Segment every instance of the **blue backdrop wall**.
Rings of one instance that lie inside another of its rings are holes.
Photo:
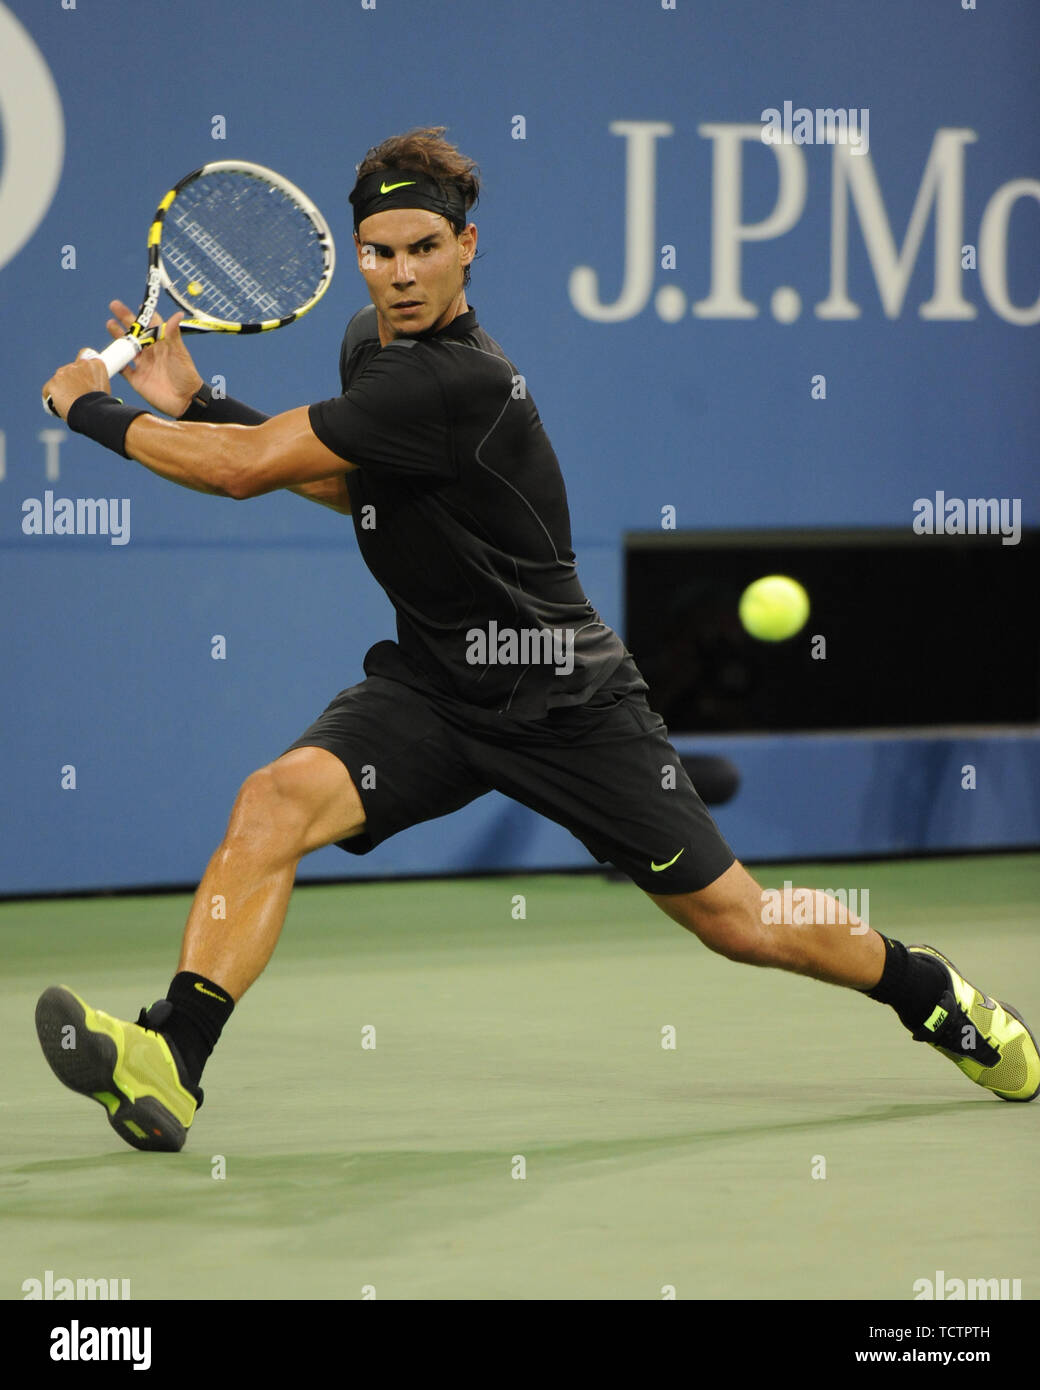
[[[564,466],[584,587],[607,620],[621,626],[622,533],[658,527],[671,506],[678,528],[910,526],[918,497],[1017,498],[1024,525],[1038,525],[1040,254],[1039,10],[1034,2],[771,0],[528,0],[516,5],[480,0],[250,0],[248,6],[203,0],[1,0],[0,5],[0,290],[4,392],[0,409],[0,561],[3,567],[0,893],[195,881],[219,838],[239,782],[286,747],[339,689],[358,680],[366,647],[393,632],[391,608],[358,559],[350,521],[286,493],[238,503],[175,488],[43,417],[40,384],[83,344],[102,345],[109,298],[139,299],[143,237],[157,198],[179,175],[211,158],[238,156],[274,166],[306,189],[333,223],[342,262],[327,299],[292,330],[247,341],[194,340],[200,371],[270,413],[335,394],[342,326],[367,295],[352,262],[347,195],[367,147],[415,124],[443,124],[485,175],[471,303],[524,375]],[[719,748],[742,766],[745,786],[717,819],[742,858],[1024,844],[1040,841],[1040,745],[1035,728],[913,737],[682,739],[681,747]],[[300,877],[584,865],[589,857],[567,833],[494,796],[448,820],[405,833],[360,862],[330,848],[306,861]],[[52,496],[129,499],[129,537],[26,535],[25,504]],[[979,768],[977,791],[964,795],[960,768]],[[226,660],[211,658],[214,635],[226,638]]]

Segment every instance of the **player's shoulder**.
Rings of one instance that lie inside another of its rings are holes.
[[[365,305],[354,314],[348,323],[344,338],[344,348],[348,355],[357,347],[373,339],[378,340],[378,319],[375,304],[370,303]]]
[[[506,378],[511,380],[516,370],[511,360],[502,348],[476,320],[475,312],[471,309],[460,316],[444,330],[426,340],[438,355],[441,366],[453,376],[484,378],[494,381]]]
[[[349,321],[342,341],[340,355],[340,375],[342,388],[345,392],[357,367],[356,359],[361,355],[367,356],[379,346],[378,321],[375,305],[369,303],[356,312]]]

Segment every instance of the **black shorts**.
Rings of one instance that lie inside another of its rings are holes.
[[[731,866],[735,858],[687,776],[660,717],[649,709],[645,694],[615,689],[597,692],[587,704],[553,710],[543,721],[512,720],[379,676],[372,676],[338,694],[318,719],[290,748],[320,747],[336,755],[347,767],[365,809],[366,831],[337,843],[349,853],[364,854],[403,829],[453,812],[494,789],[567,828],[600,863],[611,862],[643,889],[660,895],[701,890]]]

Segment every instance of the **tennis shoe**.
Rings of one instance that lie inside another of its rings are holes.
[[[972,1081],[1007,1101],[1030,1101],[1040,1093],[1040,1053],[1035,1038],[1019,1014],[1011,1005],[991,999],[964,978],[949,959],[929,945],[908,946],[909,952],[933,957],[945,968],[950,982],[930,1016],[913,1035],[915,1040],[928,1043],[949,1059]]]
[[[141,1012],[136,1023],[120,1020],[90,1006],[67,987],[49,987],[39,999],[36,1010],[37,1031],[45,1057],[58,1079],[71,1089],[100,1103],[106,1109],[111,1126],[124,1141],[140,1150],[173,1152],[181,1150],[204,1093],[189,1083],[171,1042],[157,1030],[169,1016],[172,1007],[166,999]]]

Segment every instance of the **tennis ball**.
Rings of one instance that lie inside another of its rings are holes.
[[[739,601],[739,615],[744,628],[758,640],[776,642],[788,639],[797,633],[807,621],[810,610],[809,598],[803,586],[792,578],[781,575],[770,575],[759,579],[746,588]]]
[[[202,283],[197,281],[192,281],[187,284],[187,291],[190,295],[195,296],[199,295],[203,289]]]

